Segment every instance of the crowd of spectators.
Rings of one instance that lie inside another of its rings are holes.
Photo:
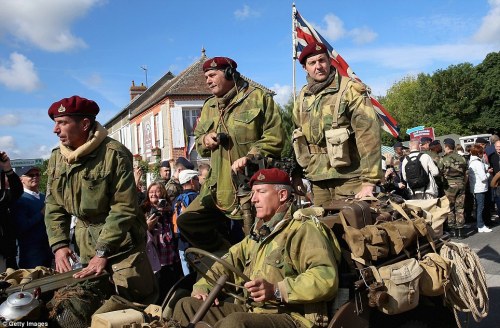
[[[418,140],[411,140],[408,148],[401,142],[396,142],[393,147],[395,154],[384,154],[383,160],[384,178],[380,186],[382,191],[396,194],[407,200],[414,199],[435,199],[446,196],[450,203],[450,211],[447,222],[447,229],[462,229],[467,221],[471,221],[475,218],[478,232],[491,232],[490,226],[495,225],[500,214],[500,141],[498,135],[492,135],[489,140],[480,137],[476,139],[474,144],[463,147],[450,138],[444,139],[442,146],[440,141],[425,137]],[[428,179],[424,187],[412,188],[408,176],[407,164],[417,158]]]

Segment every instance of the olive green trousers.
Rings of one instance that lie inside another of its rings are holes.
[[[297,326],[289,314],[267,314],[246,312],[246,308],[244,305],[222,302],[217,306],[211,306],[205,316],[201,319],[215,328],[267,328],[271,327],[276,328],[296,328]],[[173,315],[173,319],[179,322],[183,327],[187,326],[203,302],[192,297],[187,297],[180,300],[175,307]]]

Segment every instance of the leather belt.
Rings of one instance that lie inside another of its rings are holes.
[[[326,154],[327,152],[327,148],[325,147],[321,147],[313,144],[309,144],[308,147],[311,154],[321,154],[319,153]]]

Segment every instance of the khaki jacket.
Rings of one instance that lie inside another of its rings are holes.
[[[236,187],[232,181],[231,166],[235,160],[250,155],[272,156],[279,159],[283,145],[283,134],[281,116],[278,108],[275,104],[271,95],[258,88],[248,86],[241,89],[221,113],[218,108],[218,104],[215,96],[207,99],[202,109],[200,120],[195,129],[196,150],[203,157],[211,157],[211,170],[200,192],[200,199],[211,198],[216,202],[216,206],[227,214],[231,213],[237,204],[236,193]],[[211,151],[205,147],[203,140],[206,134],[223,132],[229,135],[229,145],[225,147],[221,145],[216,149]],[[204,206],[213,207],[210,200],[202,201]]]
[[[318,181],[330,179],[343,179],[359,177],[364,184],[376,184],[382,176],[381,163],[381,154],[380,123],[371,102],[362,85],[352,80],[347,83],[346,89],[339,92],[340,78],[344,79],[347,77],[341,77],[337,74],[331,84],[315,95],[309,92],[307,85],[303,87],[295,103],[293,111],[293,118],[295,126],[300,128],[304,134],[308,144],[318,146],[311,154],[311,159],[309,165],[303,168],[307,179]],[[325,131],[331,129],[335,104],[338,94],[343,93],[338,112],[338,122],[339,128],[348,128],[351,133],[348,142],[349,155],[351,162],[349,166],[333,168],[330,164],[326,149]]]
[[[76,236],[82,263],[87,263],[95,254],[96,249],[107,250],[112,256],[136,248],[141,249],[145,247],[147,225],[138,205],[132,165],[132,156],[126,147],[108,136],[90,153],[77,160],[72,164],[68,164],[62,155],[59,146],[53,150],[48,164],[48,178],[45,217],[45,221],[50,244],[53,250],[69,244],[71,216],[75,215],[78,219],[76,230]]]
[[[251,279],[264,278],[270,283],[277,284],[284,302],[284,308],[277,308],[272,306],[256,307],[251,310],[256,313],[280,313],[284,311],[291,314],[293,318],[302,322],[305,327],[311,327],[328,323],[326,302],[331,300],[335,297],[338,287],[338,277],[337,262],[340,257],[340,249],[337,241],[331,231],[316,219],[309,218],[297,219],[292,218],[292,211],[290,207],[286,213],[276,214],[267,224],[271,229],[271,234],[261,241],[256,241],[248,236],[241,242],[230,248],[224,259],[241,271]],[[208,292],[212,286],[203,277],[194,285],[193,292]],[[216,263],[213,267],[216,272],[224,272],[222,265]],[[236,283],[243,284],[242,280],[236,277]],[[209,270],[208,275],[214,279],[213,275]],[[229,274],[230,279],[234,279],[233,275]]]

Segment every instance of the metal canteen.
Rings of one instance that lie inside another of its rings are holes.
[[[42,303],[37,299],[36,299],[32,293],[26,292],[17,292],[10,295],[0,306],[0,321],[15,321],[21,319],[29,314],[33,310],[38,307]]]

